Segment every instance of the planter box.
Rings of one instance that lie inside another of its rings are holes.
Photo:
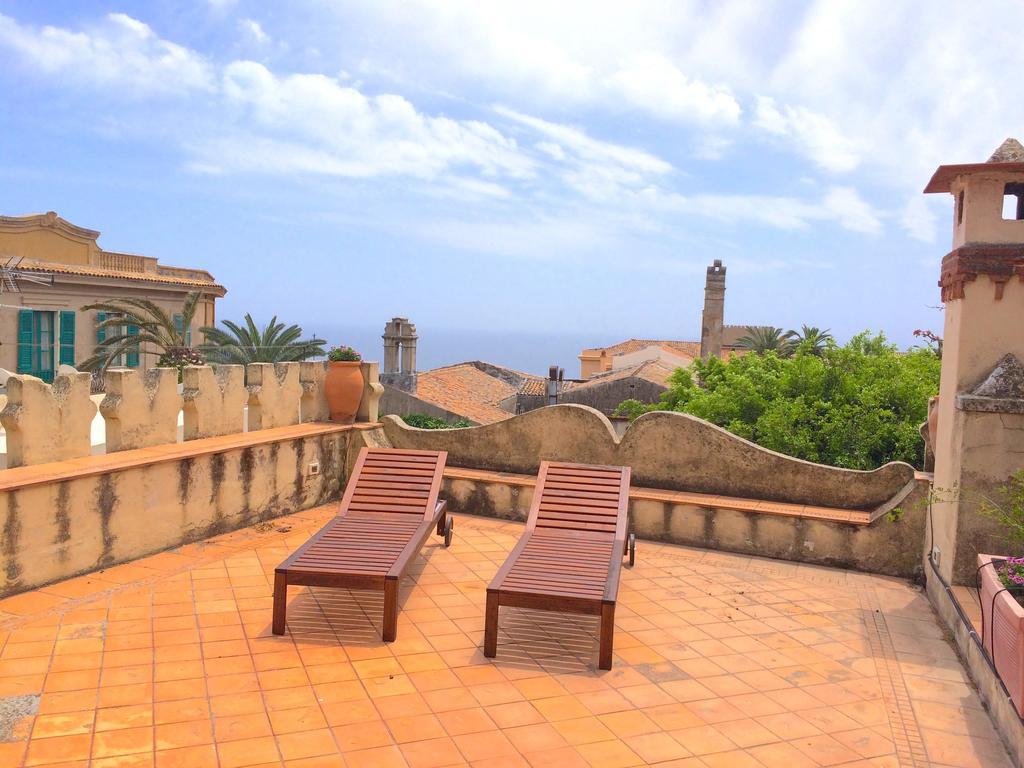
[[[979,573],[981,602],[983,621],[983,643],[1019,714],[1024,718],[1024,608],[1010,593],[1005,591],[994,566],[986,564],[1004,559],[998,556],[978,554],[978,566],[982,566]]]

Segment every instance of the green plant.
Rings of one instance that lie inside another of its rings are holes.
[[[997,498],[982,497],[979,507],[981,513],[999,522],[1003,526],[1009,544],[1018,549],[1024,548],[1024,470],[1019,470],[1010,476],[1006,484],[998,489]]]
[[[209,362],[227,364],[271,363],[300,361],[323,355],[325,341],[317,338],[301,339],[303,329],[297,325],[286,326],[274,316],[262,330],[257,327],[251,315],[246,313],[243,324],[237,324],[229,320],[221,321],[226,330],[214,327],[201,328],[206,340],[200,348]]]
[[[835,341],[828,328],[823,330],[812,326],[802,325],[800,331],[790,330],[785,334],[785,338],[790,342],[791,348],[800,348],[819,356],[829,344]]]
[[[901,521],[905,517],[905,512],[901,507],[897,506],[891,510],[886,514],[886,518],[889,522],[894,523]]]
[[[857,469],[871,469],[897,459],[921,466],[924,445],[917,428],[927,417],[927,399],[938,391],[940,361],[930,350],[899,351],[881,335],[873,336],[865,331],[841,346],[830,343],[818,354],[799,346],[791,357],[785,358],[774,353],[738,355],[724,361],[717,358],[695,361],[689,368],[675,370],[659,403],[651,405],[625,400],[616,412],[633,418],[652,410],[675,410],[697,416],[767,448],[805,460]]]
[[[423,429],[451,429],[466,428],[472,426],[468,420],[464,419],[459,419],[450,422],[444,419],[434,417],[424,414],[411,414],[401,417],[406,424],[412,427]]]
[[[362,359],[360,354],[351,347],[345,346],[335,346],[330,348],[327,359],[333,362],[350,361],[359,361]]]
[[[204,362],[202,354],[188,344],[189,329],[196,312],[200,293],[191,291],[183,302],[180,314],[174,315],[148,299],[125,298],[93,303],[82,307],[86,311],[94,310],[108,315],[95,326],[104,333],[104,338],[96,347],[92,355],[78,366],[85,371],[103,371],[120,359],[122,355],[140,354],[157,355],[159,365],[179,368],[179,381],[181,370],[185,365],[200,364]]]
[[[788,338],[789,334],[785,332],[781,328],[752,326],[746,328],[747,334],[737,339],[738,346],[751,352],[761,354],[774,353],[781,357],[788,356],[792,351],[792,344]]]

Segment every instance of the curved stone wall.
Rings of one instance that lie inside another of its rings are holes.
[[[409,427],[396,417],[384,417],[384,431],[394,447],[448,451],[451,466],[530,474],[535,473],[543,460],[631,466],[633,485],[839,508],[869,510],[884,504],[905,491],[914,478],[914,468],[902,462],[892,462],[872,471],[849,470],[807,462],[767,450],[696,417],[676,412],[653,412],[642,416],[630,425],[622,439],[618,440],[608,419],[599,411],[580,405],[560,405],[535,410],[495,424],[456,430],[422,430]]]

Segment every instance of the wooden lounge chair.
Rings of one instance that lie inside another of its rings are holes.
[[[493,658],[497,650],[498,610],[501,605],[596,615],[600,616],[599,668],[611,669],[614,626],[614,614],[622,557],[628,552],[631,566],[635,557],[635,534],[627,534],[627,521],[630,468],[557,463],[544,461],[541,465],[525,532],[487,589],[484,654]]]
[[[453,521],[446,515],[446,502],[438,500],[447,452],[362,448],[336,516],[278,567],[275,572],[272,632],[284,634],[286,621],[287,586],[292,585],[323,586],[384,590],[383,641],[395,640],[397,629],[398,595],[400,580],[432,530],[445,539],[445,548],[451,544]]]

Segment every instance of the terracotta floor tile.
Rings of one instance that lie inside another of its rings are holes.
[[[714,727],[710,725],[703,725],[671,731],[669,734],[684,747],[692,753],[698,756],[731,750],[737,747],[734,743]]]
[[[568,745],[567,740],[549,722],[508,728],[503,728],[502,732],[512,743],[521,754],[543,751],[564,747]]]
[[[407,764],[403,755],[396,746],[383,747],[346,753],[344,757],[347,768],[406,768]]]
[[[329,754],[336,754],[339,750],[329,729],[324,728],[317,730],[305,731],[300,733],[280,734],[276,737],[281,756],[286,760],[292,760]]]
[[[677,741],[665,733],[652,733],[632,737],[627,741],[629,748],[640,756],[648,764],[660,763],[688,757],[693,754]]]
[[[42,739],[34,739],[29,743],[25,761],[25,766],[35,766],[90,758],[91,737],[88,733]]]
[[[95,714],[94,710],[37,716],[32,725],[31,734],[33,739],[88,733],[92,730]]]
[[[473,762],[488,760],[516,754],[516,749],[508,739],[500,732],[486,732],[462,734],[452,738],[466,760]]]
[[[217,750],[213,744],[167,750],[158,750],[155,754],[155,768],[218,768]]]
[[[284,710],[273,710],[269,711],[271,726],[275,734],[285,734],[326,728],[328,724],[320,707],[301,707],[296,709]]]
[[[470,765],[493,768],[659,765],[663,768],[822,768],[897,768],[889,711],[904,704],[883,687],[876,645],[890,643],[896,654],[891,672],[906,683],[915,716],[897,729],[942,768],[1008,768],[1006,753],[923,596],[897,580],[646,542],[643,559],[622,575],[614,669],[596,670],[596,624],[591,618],[512,610],[504,613],[498,659],[482,657],[483,590],[522,531],[522,525],[480,518],[459,519],[459,547],[417,560],[401,591],[402,625],[397,643],[380,642],[380,593],[315,588],[292,595],[307,613],[295,614],[285,637],[270,633],[273,568],[334,513],[327,507],[290,516],[290,530],[242,530],[109,570],[95,583],[81,577],[6,603],[27,614],[0,613],[0,696],[42,693],[37,712],[14,726],[36,729],[32,743],[0,743],[0,764],[70,768],[309,768]],[[878,601],[890,636],[873,636],[863,621],[863,600]]]
[[[612,741],[583,744],[574,748],[583,757],[592,768],[624,768],[643,764],[643,759],[628,747],[623,741]]]
[[[227,742],[217,742],[217,750],[221,768],[240,768],[244,766],[252,766],[261,763],[279,764],[280,759],[276,742],[273,737],[263,737]]]
[[[375,720],[334,727],[331,729],[335,739],[343,754],[392,744],[393,742],[390,732],[383,721]]]
[[[213,742],[213,728],[210,720],[194,720],[182,722],[157,725],[154,729],[155,747],[158,750],[170,749],[208,744]]]
[[[333,727],[381,719],[378,710],[370,700],[363,701],[325,703],[321,705],[321,709],[328,725]],[[287,716],[286,714],[297,710],[283,710],[272,713]]]
[[[96,758],[135,754],[142,752],[152,752],[154,744],[153,727],[140,727],[97,732],[94,737],[92,747],[92,758]]]
[[[432,714],[425,714],[386,719],[385,723],[389,729],[395,742],[400,743],[436,738],[446,732],[438,718]]]
[[[784,742],[777,742],[771,744],[761,745],[748,748],[748,752],[766,766],[783,766],[787,768],[817,768],[818,764],[791,744]]]

